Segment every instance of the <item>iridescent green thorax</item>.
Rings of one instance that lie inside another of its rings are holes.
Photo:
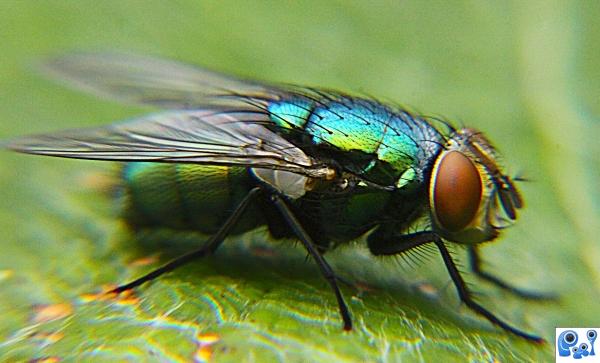
[[[414,116],[407,112],[395,110],[370,100],[334,95],[330,98],[324,98],[318,101],[311,98],[298,97],[270,103],[268,107],[271,119],[274,123],[285,130],[303,131],[309,137],[312,144],[323,147],[331,146],[336,150],[347,152],[349,157],[355,156],[356,160],[364,161],[359,170],[351,170],[370,177],[372,181],[385,185],[403,186],[415,180],[420,180],[423,167],[436,155],[439,150],[442,139],[438,131],[425,120]]]

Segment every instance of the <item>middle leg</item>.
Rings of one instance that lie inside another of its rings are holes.
[[[321,273],[329,283],[334,292],[343,321],[343,326],[344,330],[352,330],[352,322],[350,314],[341,292],[337,283],[338,279],[330,266],[318,250],[308,233],[305,231],[300,222],[294,215],[285,202],[282,197],[276,194],[272,194],[271,199],[289,226],[294,232],[308,252],[313,258],[317,264]]]

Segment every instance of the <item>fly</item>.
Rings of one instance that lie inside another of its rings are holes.
[[[504,173],[498,162],[499,155],[482,133],[470,128],[456,129],[446,123],[438,124],[399,108],[329,90],[274,85],[242,80],[175,62],[139,56],[116,54],[75,54],[46,63],[46,70],[81,89],[126,102],[156,106],[167,111],[111,125],[17,138],[4,146],[19,152],[60,157],[123,162],[123,187],[127,202],[125,217],[132,226],[158,226],[199,231],[211,235],[204,246],[112,291],[118,293],[132,289],[191,261],[213,254],[228,236],[266,226],[273,238],[297,238],[314,260],[335,294],[345,331],[352,328],[351,316],[338,285],[338,278],[323,255],[327,250],[365,235],[372,255],[398,255],[430,243],[437,248],[462,301],[472,310],[506,331],[537,343],[543,339],[513,327],[474,301],[447,247],[449,243],[464,246],[469,252],[471,270],[479,277],[524,298],[541,299],[549,296],[520,290],[481,269],[479,245],[498,237],[502,228],[516,219],[523,202],[512,178]],[[427,226],[416,233],[412,227],[421,224]]]

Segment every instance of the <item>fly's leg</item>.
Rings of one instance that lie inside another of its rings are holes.
[[[558,299],[557,295],[549,293],[543,293],[524,290],[510,285],[504,281],[482,269],[482,263],[479,251],[477,247],[471,246],[468,251],[469,253],[470,267],[474,274],[483,279],[515,295],[526,299],[537,300],[549,300]]]
[[[337,283],[338,279],[328,263],[317,249],[311,238],[294,215],[285,202],[278,194],[272,194],[271,199],[287,223],[294,232],[309,253],[314,259],[321,273],[329,283],[335,295],[344,325],[344,330],[352,330],[352,323],[349,311]]]
[[[457,290],[460,299],[464,302],[466,306],[492,323],[509,332],[525,339],[538,343],[542,343],[545,341],[540,337],[524,332],[504,322],[482,306],[473,300],[472,296],[442,239],[436,233],[429,231],[424,231],[395,237],[393,241],[389,239],[382,239],[381,236],[375,235],[369,238],[369,247],[372,253],[376,255],[392,255],[406,252],[413,248],[432,242],[438,247],[448,272]]]
[[[466,285],[443,241],[438,236],[434,241],[440,252],[447,269],[456,288],[460,298],[471,310],[484,317],[493,324],[494,324],[511,333],[536,343],[544,343],[544,340],[540,337],[524,332],[509,325],[498,318],[492,313],[474,301],[469,290]]]
[[[398,236],[394,237],[392,242],[386,238],[381,238],[381,236],[376,234],[370,235],[368,239],[368,245],[370,252],[374,255],[397,255],[408,251],[412,249],[432,242],[437,236],[428,231],[423,231],[410,234]]]
[[[230,216],[215,234],[200,248],[177,258],[141,277],[127,284],[118,287],[108,292],[111,293],[120,293],[124,291],[132,289],[144,283],[152,280],[165,273],[169,272],[194,260],[203,257],[213,254],[221,244],[241,217],[248,206],[254,199],[261,190],[261,188],[257,187],[251,190],[239,204]]]

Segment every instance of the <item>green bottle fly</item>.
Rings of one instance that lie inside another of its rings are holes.
[[[334,273],[322,254],[338,245],[364,237],[373,255],[397,255],[431,243],[438,249],[461,298],[469,308],[505,330],[538,343],[541,338],[512,327],[474,301],[447,248],[447,244],[462,244],[468,249],[473,272],[503,288],[527,298],[546,298],[542,295],[520,290],[481,270],[478,246],[497,237],[507,222],[514,221],[523,203],[513,181],[497,163],[498,155],[487,139],[479,132],[470,128],[457,129],[372,100],[321,89],[273,85],[241,80],[179,63],[146,57],[117,54],[77,54],[48,62],[46,67],[49,72],[70,82],[76,87],[123,101],[156,106],[167,111],[111,125],[19,138],[8,143],[6,147],[20,152],[62,157],[122,162],[123,192],[126,200],[125,217],[134,226],[167,228],[198,231],[211,236],[202,248],[185,255],[130,283],[116,288],[114,293],[131,289],[193,260],[212,254],[228,235],[237,235],[265,225],[273,238],[297,238],[314,259],[335,294],[345,329],[351,330],[352,321]],[[416,232],[414,226],[426,226]]]

